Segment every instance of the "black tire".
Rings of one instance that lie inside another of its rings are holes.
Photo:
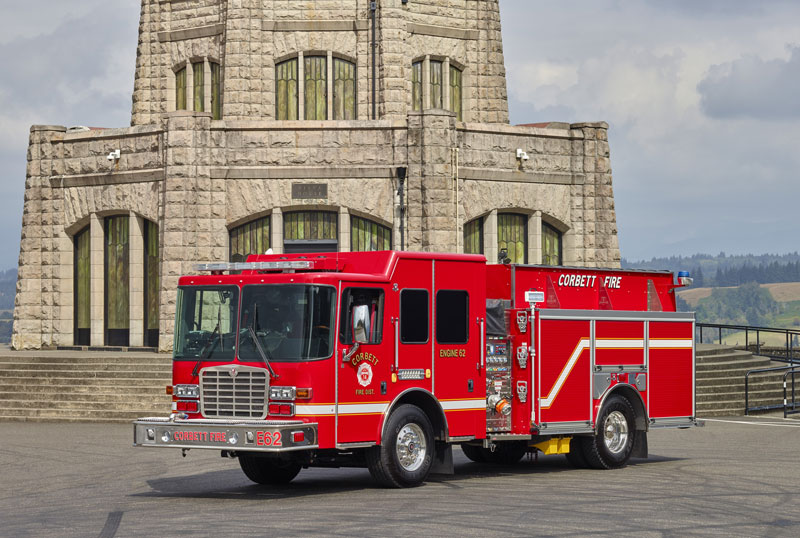
[[[480,446],[472,445],[465,443],[460,446],[465,456],[472,461],[478,463],[483,463],[487,462],[486,453],[486,449]]]
[[[274,458],[270,458],[246,455],[240,454],[238,458],[241,468],[244,473],[250,480],[259,484],[270,485],[286,484],[292,481],[300,471],[302,467],[299,463],[293,461]]]
[[[619,395],[612,395],[603,407],[598,417],[597,430],[595,437],[586,439],[584,443],[584,455],[589,466],[596,469],[611,469],[623,467],[630,460],[635,438],[635,413],[633,407],[627,399]]]
[[[419,486],[427,478],[433,462],[435,447],[431,422],[421,409],[413,405],[404,404],[398,407],[388,418],[381,445],[367,449],[366,457],[369,470],[374,479],[383,486],[398,488]]]
[[[515,465],[521,460],[528,451],[527,441],[502,441],[497,443],[493,452],[489,449],[484,449],[486,460],[491,463],[502,465]]]
[[[587,440],[592,441],[589,438],[574,436],[570,442],[570,451],[566,454],[566,458],[570,465],[576,468],[588,468],[589,466],[584,453],[584,445]]]

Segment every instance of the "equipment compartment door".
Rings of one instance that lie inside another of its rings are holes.
[[[649,351],[648,401],[649,417],[653,419],[672,417],[693,417],[695,408],[694,395],[694,347],[693,343],[694,327],[693,322],[650,322],[648,343]]]
[[[591,383],[591,322],[587,320],[557,319],[546,319],[547,314],[540,311],[540,322],[537,337],[539,344],[539,352],[536,359],[540,411],[538,415],[540,423],[586,422],[591,420],[592,414]]]

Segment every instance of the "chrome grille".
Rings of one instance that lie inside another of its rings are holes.
[[[236,365],[227,365],[208,368],[201,370],[201,413],[208,418],[265,418],[267,414],[268,373],[265,369]]]

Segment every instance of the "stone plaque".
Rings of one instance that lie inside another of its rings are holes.
[[[327,199],[327,184],[320,183],[308,184],[292,183],[292,199]]]

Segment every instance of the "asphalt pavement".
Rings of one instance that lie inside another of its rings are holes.
[[[193,450],[184,458],[176,450],[132,448],[132,426],[116,424],[0,423],[0,535],[7,536],[305,536],[800,536],[800,423],[779,418],[739,418],[707,420],[705,428],[654,431],[649,434],[650,457],[615,471],[580,470],[569,467],[563,456],[540,457],[509,468],[472,463],[455,450],[455,476],[433,476],[420,488],[400,490],[378,488],[364,469],[306,469],[289,485],[277,488],[255,485],[246,479],[235,460],[222,459],[217,452]]]

